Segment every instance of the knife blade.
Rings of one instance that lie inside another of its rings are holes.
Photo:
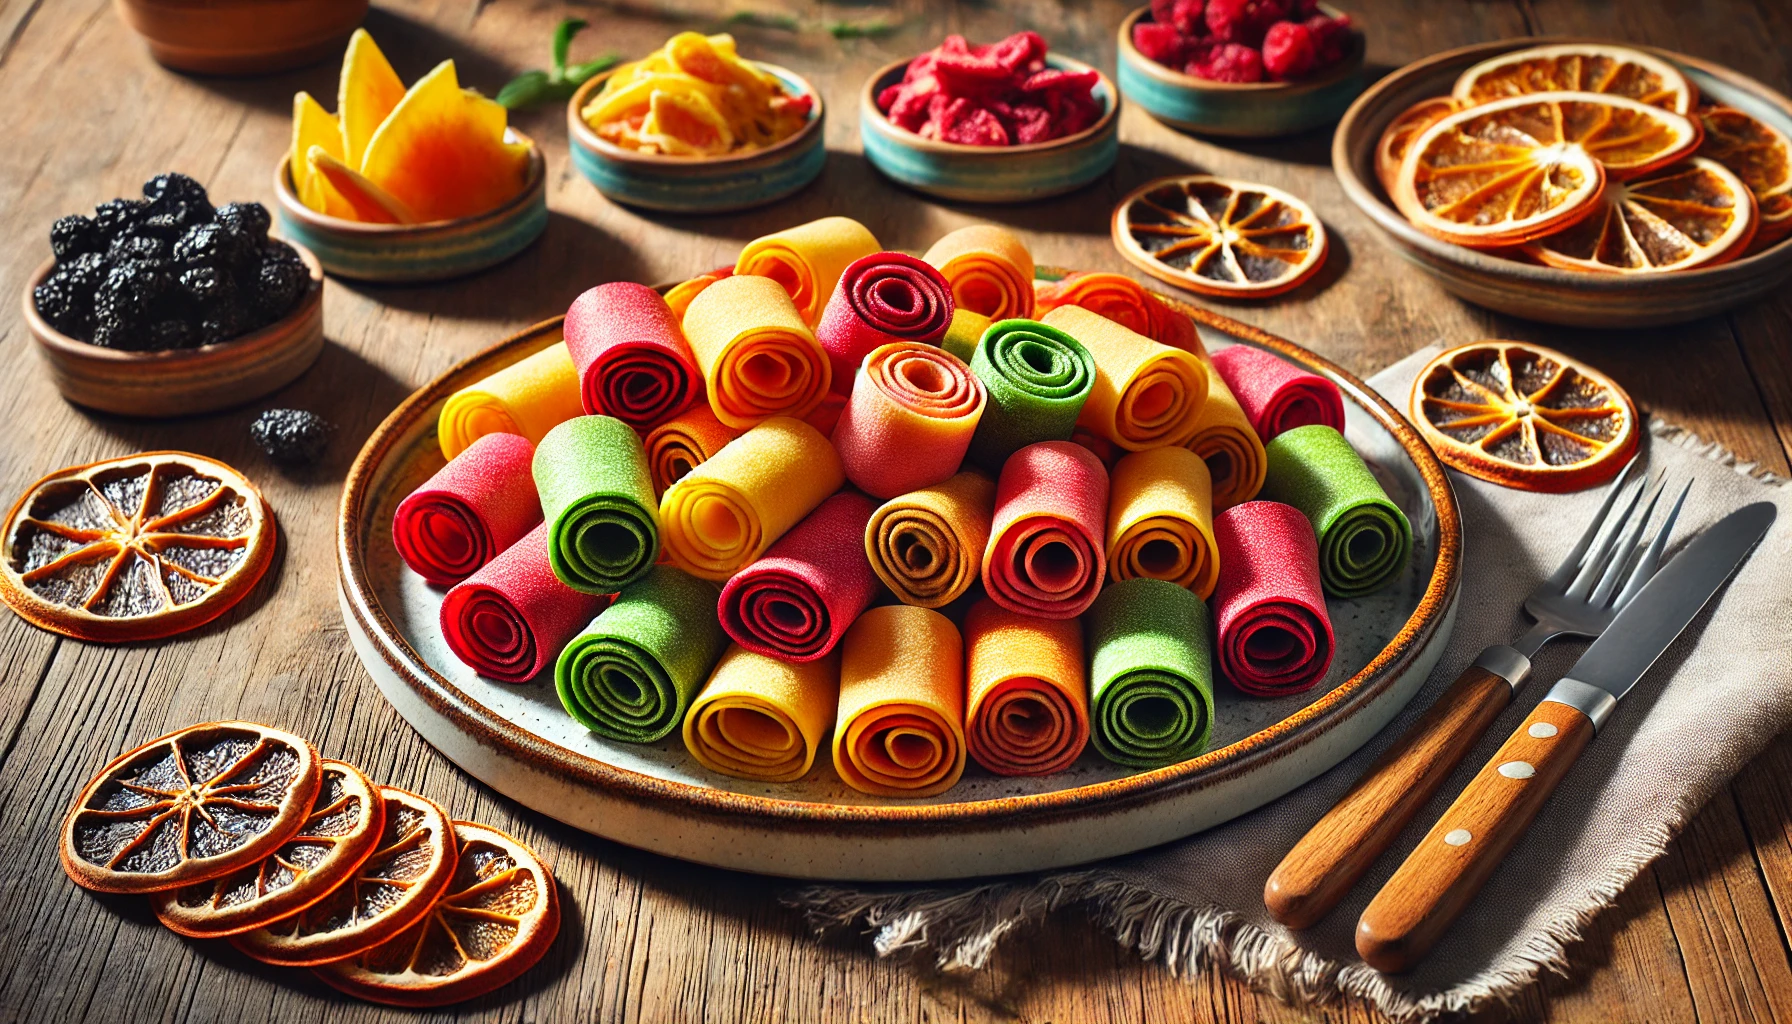
[[[1358,923],[1355,947],[1367,963],[1384,972],[1399,973],[1416,966],[1511,850],[1578,756],[1610,716],[1619,699],[1633,687],[1751,553],[1776,519],[1776,507],[1766,502],[1748,505],[1707,528],[1654,576],[1501,746],[1368,905]]]

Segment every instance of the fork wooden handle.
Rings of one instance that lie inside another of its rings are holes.
[[[1547,698],[1540,703],[1471,782],[1365,909],[1356,932],[1356,949],[1368,964],[1390,974],[1409,970],[1421,960],[1511,850],[1595,732],[1593,721],[1577,709]]]
[[[1362,778],[1293,848],[1270,875],[1263,894],[1266,907],[1275,919],[1291,928],[1307,928],[1329,913],[1424,805],[1430,800],[1495,718],[1511,701],[1513,683],[1478,664],[1469,667],[1415,724],[1371,765]]]

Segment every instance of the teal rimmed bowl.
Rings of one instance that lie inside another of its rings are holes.
[[[891,122],[876,105],[877,94],[901,78],[910,61],[904,60],[886,66],[868,78],[860,97],[861,142],[867,159],[888,178],[917,191],[951,200],[991,203],[1025,202],[1073,191],[1108,173],[1118,157],[1118,114],[1121,98],[1110,79],[1101,74],[1093,93],[1105,110],[1095,124],[1083,131],[1047,142],[1012,146],[976,146],[926,139]],[[1092,70],[1091,66],[1068,58],[1048,54],[1047,66],[1070,71]]]
[[[1337,65],[1314,78],[1292,82],[1226,83],[1196,78],[1160,64],[1139,52],[1132,42],[1133,26],[1150,13],[1149,6],[1132,11],[1119,28],[1117,72],[1121,93],[1160,121],[1195,133],[1234,137],[1272,137],[1294,134],[1337,122],[1368,83],[1364,68],[1365,39],[1353,16],[1349,51]],[[1318,10],[1334,18],[1342,12],[1323,3]]]
[[[642,153],[602,140],[581,116],[581,111],[614,71],[588,80],[569,101],[567,115],[573,165],[605,196],[623,205],[674,213],[715,213],[741,210],[772,203],[801,190],[820,174],[827,158],[824,143],[825,108],[821,95],[805,80],[787,69],[757,61],[752,64],[779,79],[791,94],[811,96],[813,104],[808,121],[795,135],[775,145],[735,155],[711,158],[694,158]]]
[[[324,215],[302,204],[292,186],[289,157],[283,158],[275,173],[276,206],[283,236],[310,248],[329,275],[376,282],[425,282],[458,277],[489,268],[517,254],[541,236],[548,223],[544,162],[538,146],[516,130],[507,128],[507,137],[530,144],[530,163],[527,182],[521,193],[496,209],[476,216],[412,225],[370,224]]]

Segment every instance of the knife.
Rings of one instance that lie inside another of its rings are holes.
[[[1366,962],[1382,972],[1399,973],[1414,968],[1511,850],[1586,745],[1610,717],[1616,706],[1746,558],[1775,520],[1776,506],[1764,502],[1747,505],[1705,530],[1649,582],[1538,705],[1469,784],[1363,911],[1356,933],[1356,948]]]

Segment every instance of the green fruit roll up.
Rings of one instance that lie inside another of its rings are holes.
[[[1091,658],[1089,679],[1093,698],[1092,741],[1099,752],[1110,761],[1133,768],[1154,768],[1183,761],[1200,753],[1209,740],[1214,712],[1211,631],[1207,609],[1201,598],[1173,582],[1141,577],[1111,583],[1085,615],[1086,646]]]
[[[988,401],[969,448],[969,460],[997,473],[1010,454],[1037,441],[1068,440],[1096,379],[1094,360],[1085,347],[1065,332],[1032,320],[1010,319],[993,323],[983,334],[972,355],[970,368],[986,389]]]
[[[532,473],[550,531],[550,564],[556,576],[569,587],[589,594],[615,593],[649,571],[659,554],[658,507],[643,446],[633,429],[614,417],[591,415],[570,419],[551,429],[538,446],[532,462]]]
[[[669,565],[656,565],[649,574],[627,588],[565,647],[555,665],[556,690],[567,713],[593,732],[610,739],[640,743],[656,742],[676,730],[728,641],[717,614],[719,587]]]
[[[1267,476],[1259,498],[1288,504],[1300,510],[1310,521],[1318,541],[1322,584],[1327,595],[1344,598],[1366,595],[1388,584],[1403,572],[1411,555],[1412,535],[1408,519],[1390,499],[1363,460],[1337,430],[1319,423],[1285,431],[1266,444]]]

